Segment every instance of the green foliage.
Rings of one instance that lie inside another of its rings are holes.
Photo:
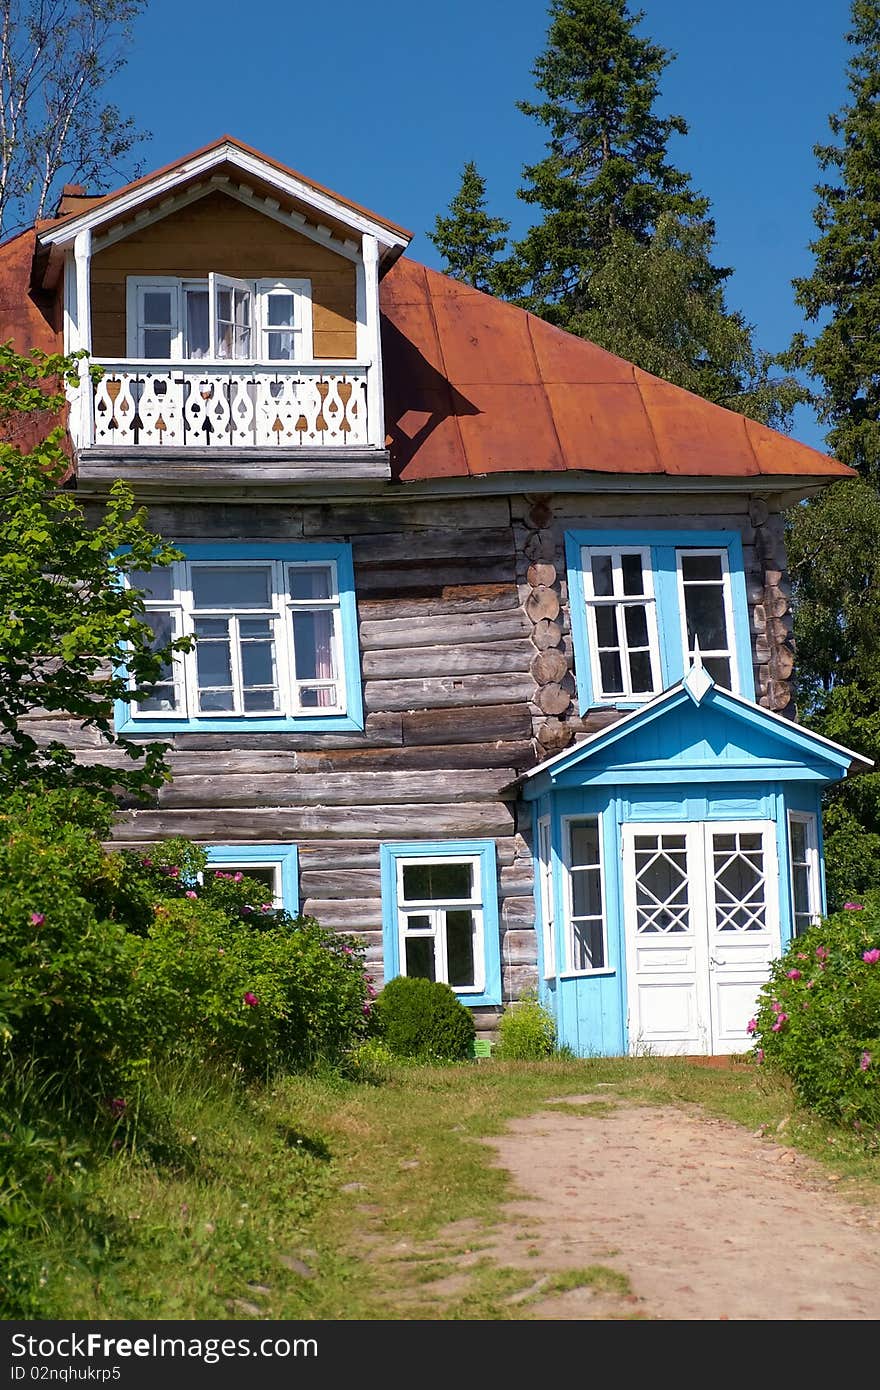
[[[29,783],[138,791],[160,785],[166,775],[162,744],[135,742],[117,734],[112,723],[113,701],[128,703],[143,696],[160,675],[172,648],[155,649],[140,593],[122,582],[129,571],[171,563],[178,553],[146,529],[144,509],[135,509],[131,491],[119,481],[113,485],[102,517],[88,522],[74,494],[59,487],[69,467],[61,428],[55,428],[30,452],[0,441],[0,673],[0,798]],[[34,353],[28,359],[17,355],[9,344],[0,345],[0,434],[15,438],[26,418],[58,410],[64,398],[57,384],[76,369],[73,359]],[[57,739],[39,745],[21,721],[36,708],[68,715],[125,755],[130,767],[78,763],[74,753]],[[188,639],[178,639],[173,648],[188,647]]]
[[[503,219],[489,216],[485,209],[486,186],[473,161],[469,161],[463,169],[459,191],[450,204],[450,216],[445,218],[438,215],[435,220],[435,230],[427,235],[445,259],[444,273],[482,291],[492,290],[494,282],[494,273],[498,258],[505,248],[510,224]]]
[[[416,1057],[426,1060],[461,1060],[468,1056],[476,1032],[470,1012],[461,1003],[447,984],[414,977],[399,976],[387,983],[380,993],[376,1002],[377,1023],[380,1036],[394,1055],[404,1057]]]
[[[819,236],[810,244],[815,260],[812,275],[794,280],[796,299],[810,321],[822,324],[813,338],[797,333],[783,361],[791,368],[804,370],[820,384],[813,400],[821,420],[829,424],[828,445],[832,452],[874,483],[880,482],[880,280],[880,245],[876,236],[880,217],[880,105],[876,99],[880,80],[880,0],[852,0],[850,31],[845,36],[854,53],[847,69],[850,102],[828,119],[833,142],[815,146],[815,153],[825,177],[816,189],[818,203],[813,214]]]
[[[556,1049],[556,1027],[554,1018],[540,1003],[535,991],[525,993],[518,1002],[507,1007],[501,1017],[499,1024],[499,1043],[495,1050],[495,1057],[504,1060],[517,1060],[536,1061],[552,1056]]]
[[[754,1036],[764,1060],[786,1072],[803,1102],[833,1122],[880,1132],[880,894],[874,893],[838,912],[793,941],[782,958],[773,965],[768,983],[762,988]]]

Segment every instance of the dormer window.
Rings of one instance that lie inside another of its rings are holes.
[[[306,279],[280,279],[242,280],[211,272],[205,280],[164,277],[129,277],[127,300],[128,348],[131,358],[150,361],[204,360],[209,361],[294,362],[311,360],[311,282]]]

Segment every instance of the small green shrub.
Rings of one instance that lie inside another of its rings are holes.
[[[375,1002],[379,1035],[394,1055],[429,1060],[460,1060],[468,1057],[475,1034],[473,1019],[448,985],[420,978],[399,976],[385,985]]]
[[[519,1060],[536,1061],[552,1056],[556,1049],[556,1029],[555,1020],[546,1008],[539,1002],[536,991],[525,992],[519,1001],[510,1005],[503,1013],[499,1023],[499,1042],[495,1049],[495,1057],[502,1060]]]
[[[774,963],[768,983],[763,987],[756,1016],[750,1027],[758,1047],[758,1059],[777,1066],[789,1076],[801,1100],[831,1121],[860,1129],[880,1130],[880,897],[872,894],[827,918],[791,943],[782,958]]]

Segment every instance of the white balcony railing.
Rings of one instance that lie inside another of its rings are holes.
[[[367,414],[367,366],[355,363],[240,365],[212,364],[196,361],[159,363],[97,360],[104,372],[96,386],[84,376],[81,389],[89,394],[70,420],[77,446],[192,447],[196,448],[249,447],[357,447],[370,445]]]

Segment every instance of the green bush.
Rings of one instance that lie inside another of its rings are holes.
[[[873,894],[829,917],[792,942],[781,959],[773,965],[768,983],[763,987],[755,1019],[751,1024],[760,1060],[777,1066],[788,1075],[803,1102],[830,1120],[863,1129],[880,1130],[880,896]]]
[[[535,990],[524,993],[519,1001],[508,1006],[502,1015],[499,1024],[499,1041],[495,1051],[495,1057],[504,1060],[541,1060],[553,1055],[556,1049],[556,1027],[554,1018],[539,1001]]]
[[[394,1055],[429,1060],[460,1060],[469,1056],[475,1033],[472,1017],[447,984],[420,978],[398,976],[383,987],[376,1002],[377,1023],[380,1036]]]

